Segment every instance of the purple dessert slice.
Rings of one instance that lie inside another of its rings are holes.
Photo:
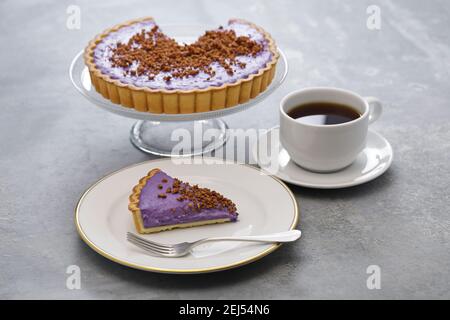
[[[184,228],[212,224],[228,222],[235,222],[237,219],[236,205],[230,200],[226,198],[218,192],[187,183],[171,177],[159,169],[153,169],[143,178],[139,182],[134,188],[129,200],[129,209],[132,213],[136,229],[140,234],[152,233],[180,228]]]

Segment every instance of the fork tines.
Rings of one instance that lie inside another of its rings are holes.
[[[151,241],[148,240],[138,236],[130,232],[127,232],[127,240],[137,246],[151,253],[162,255],[170,255],[175,253],[175,250],[170,246],[163,244],[158,243]]]

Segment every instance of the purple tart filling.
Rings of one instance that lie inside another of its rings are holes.
[[[219,194],[211,190],[190,185],[182,182],[169,176],[163,172],[159,171],[147,181],[140,194],[139,205],[143,222],[145,228],[188,223],[199,221],[222,219],[228,219],[231,221],[237,221],[237,214],[235,207],[233,203]]]
[[[231,70],[224,67],[223,63],[216,61],[209,63],[207,73],[202,69],[196,69],[196,73],[181,77],[177,76],[178,70],[169,69],[150,75],[139,73],[140,63],[138,59],[131,59],[128,65],[120,66],[114,63],[114,55],[118,48],[125,43],[140,49],[141,43],[129,43],[130,39],[141,33],[144,40],[148,40],[149,34],[155,29],[159,30],[154,21],[149,21],[138,22],[110,33],[97,44],[94,51],[94,63],[102,73],[125,84],[131,84],[138,87],[145,87],[153,89],[184,90],[202,89],[212,86],[219,87],[228,83],[233,83],[257,73],[271,61],[272,57],[268,42],[263,33],[251,25],[237,20],[231,20],[227,26],[212,31],[214,32],[233,31],[236,37],[243,37],[258,44],[261,48],[256,54],[237,55],[231,65]]]

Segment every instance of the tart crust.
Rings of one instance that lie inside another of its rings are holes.
[[[232,220],[227,218],[223,219],[217,219],[201,221],[172,225],[159,226],[155,227],[145,228],[143,222],[140,208],[139,207],[139,201],[141,192],[148,180],[156,174],[162,170],[157,168],[152,170],[144,177],[140,179],[138,184],[133,188],[132,193],[129,197],[129,205],[128,207],[132,214],[135,226],[138,233],[143,234],[155,233],[179,228],[185,228],[206,225],[221,223],[227,222]]]
[[[92,82],[97,92],[110,101],[128,108],[132,108],[142,112],[176,114],[185,114],[212,111],[232,107],[246,102],[255,97],[266,89],[273,79],[275,74],[276,65],[279,58],[279,54],[274,41],[271,35],[255,24],[239,19],[232,19],[232,21],[248,24],[262,33],[268,42],[268,47],[272,54],[272,60],[267,63],[265,67],[260,69],[258,73],[250,75],[234,83],[226,83],[218,87],[211,86],[203,89],[180,90],[153,89],[146,87],[138,87],[131,84],[125,84],[104,74],[97,67],[93,57],[94,49],[108,34],[126,26],[145,21],[154,21],[153,17],[145,17],[140,19],[135,19],[116,25],[100,34],[90,41],[85,50],[84,59],[89,71]]]

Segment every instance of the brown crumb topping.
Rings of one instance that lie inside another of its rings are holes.
[[[233,67],[245,68],[245,64],[236,60],[237,56],[255,56],[263,49],[262,45],[246,36],[237,36],[233,30],[226,30],[222,28],[212,31],[208,31],[194,43],[181,45],[161,32],[159,27],[155,26],[149,31],[143,30],[131,37],[128,43],[118,43],[116,47],[112,49],[113,54],[110,59],[114,67],[121,67],[125,69],[125,74],[141,76],[145,75],[151,80],[161,72],[171,73],[163,78],[168,82],[173,78],[183,78],[196,75],[203,71],[211,77],[216,74],[210,65],[215,62],[220,64],[230,76],[234,73]],[[137,69],[131,69],[132,65],[137,65]]]
[[[158,198],[167,198],[167,194],[176,194],[180,195],[175,199],[179,202],[188,201],[187,205],[190,209],[194,209],[198,211],[202,209],[225,209],[231,213],[236,213],[236,206],[233,202],[217,192],[206,188],[202,188],[197,185],[191,185],[188,183],[183,182],[175,178],[171,187],[167,188],[166,193],[158,194]]]
[[[207,188],[202,188],[197,185],[192,186],[187,183],[183,183],[175,178],[173,185],[173,188],[179,188],[180,199],[189,201],[188,206],[192,208],[203,209],[212,209],[216,208],[223,209],[227,209],[231,213],[236,213],[236,205],[230,200],[226,198],[218,192],[211,190]]]

